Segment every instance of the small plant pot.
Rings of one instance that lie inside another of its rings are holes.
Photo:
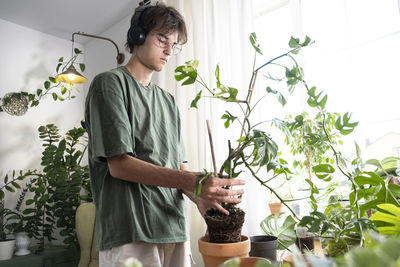
[[[15,239],[11,239],[11,240],[0,241],[0,261],[3,260],[8,260],[12,258],[14,250],[15,243]]]
[[[269,203],[269,207],[272,215],[273,214],[276,213],[280,213],[282,211],[283,205],[282,203]]]
[[[278,239],[274,236],[260,235],[258,236],[254,236],[250,237],[251,245],[251,249],[249,255],[252,257],[259,257],[268,259],[272,261],[276,261],[276,256],[278,244]]]
[[[21,256],[30,254],[30,252],[28,249],[31,242],[29,237],[27,233],[25,232],[20,232],[15,234],[15,243],[17,250],[14,255]]]
[[[300,250],[303,253],[307,253],[305,252],[310,251],[314,250],[314,241],[315,237],[313,233],[307,232],[297,235],[296,240],[296,245]]]
[[[217,267],[224,262],[229,259],[234,257],[238,257],[240,258],[244,257],[248,257],[250,249],[250,241],[248,237],[241,235],[241,242],[229,243],[212,243],[206,241],[205,237],[200,238],[198,242],[199,250],[202,255],[204,263],[204,267]]]

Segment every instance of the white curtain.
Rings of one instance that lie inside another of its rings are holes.
[[[156,82],[173,94],[180,108],[182,124],[188,159],[190,169],[197,171],[205,168],[209,171],[213,170],[211,155],[206,125],[206,119],[210,121],[218,170],[227,155],[228,147],[227,142],[229,138],[233,144],[239,137],[240,130],[238,126],[233,128],[225,129],[221,117],[226,109],[236,110],[239,116],[239,111],[234,104],[228,106],[223,102],[212,99],[202,99],[198,105],[199,109],[189,109],[191,102],[199,90],[204,89],[197,85],[182,86],[174,80],[174,69],[188,60],[197,59],[200,63],[198,70],[203,79],[211,88],[215,87],[215,68],[218,63],[220,67],[220,78],[222,83],[239,89],[238,97],[243,99],[246,95],[251,75],[254,51],[249,42],[249,35],[253,31],[252,18],[252,1],[244,0],[207,0],[203,1],[193,0],[165,0],[167,4],[178,8],[185,18],[188,30],[188,43],[184,46],[183,50],[176,58],[172,58],[167,68],[155,76]],[[247,180],[246,191],[243,202],[240,206],[246,213],[246,221],[243,230],[243,234],[247,235],[261,232],[259,225],[260,220],[252,220],[247,205],[252,205],[261,208],[266,211],[266,193],[263,189],[258,196],[254,194],[254,182],[244,177],[240,177]],[[206,224],[193,204],[187,207],[188,223],[190,230],[191,246],[196,266],[202,266],[201,256],[198,251],[198,239],[206,232]],[[251,195],[253,203],[249,203],[247,196]],[[255,184],[258,191],[259,185]]]

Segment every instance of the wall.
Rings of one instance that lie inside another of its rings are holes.
[[[85,44],[85,53],[86,69],[85,74],[88,79],[88,85],[97,74],[117,67],[117,63],[116,59],[117,53],[115,46],[110,42],[105,40],[96,39],[92,39]],[[125,54],[125,62],[121,65],[125,65],[129,59],[130,55],[125,49],[124,45],[126,41],[126,33],[129,27],[130,23],[130,16],[124,18],[122,18],[121,21],[114,25],[110,28],[104,32],[98,35],[104,37],[109,38],[117,44],[119,51]],[[89,38],[79,36],[76,38]]]
[[[27,113],[22,116],[12,116],[4,112],[0,112],[0,182],[2,182],[5,174],[14,170],[40,169],[42,147],[38,135],[39,126],[52,123],[58,126],[62,135],[71,128],[80,126],[80,122],[83,118],[84,97],[87,85],[79,86],[79,92],[75,92],[76,98],[62,102],[54,101],[50,95],[43,98],[37,107],[29,108]],[[44,88],[43,83],[50,76],[55,76],[55,70],[59,58],[63,56],[65,60],[71,58],[71,42],[24,27],[4,20],[0,20],[0,35],[2,39],[0,43],[0,50],[2,54],[0,64],[0,98],[9,92],[17,92],[22,90],[34,93],[39,88]],[[6,207],[13,208],[18,194],[6,193],[5,203]],[[81,45],[77,44],[76,47],[82,49]],[[83,57],[77,60],[83,62]]]

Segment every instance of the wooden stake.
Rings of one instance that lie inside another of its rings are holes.
[[[209,121],[210,120],[206,120],[206,121],[208,132],[210,145],[212,157],[214,170],[214,176],[217,177],[218,177],[217,174],[217,170],[215,156],[213,144],[211,132]]]

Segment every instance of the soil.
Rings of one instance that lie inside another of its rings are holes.
[[[230,212],[229,216],[226,215],[215,209],[208,209],[205,215],[205,220],[208,227],[209,242],[216,243],[233,243],[241,241],[241,232],[242,226],[244,222],[245,212],[239,208],[235,207],[231,207],[228,211]]]

